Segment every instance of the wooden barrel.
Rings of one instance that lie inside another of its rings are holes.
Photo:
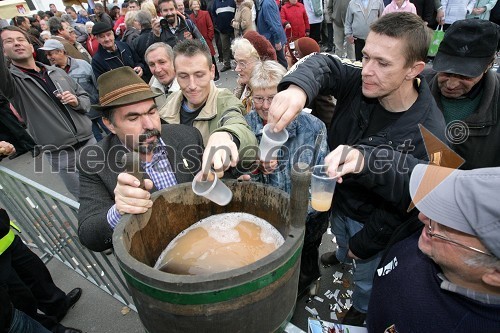
[[[191,189],[191,184],[182,184],[153,194],[153,208],[143,215],[125,216],[115,230],[113,237],[114,249],[122,271],[126,279],[142,322],[148,333],[173,332],[232,332],[261,333],[282,331],[293,314],[296,301],[302,243],[307,202],[290,210],[290,198],[286,193],[271,187],[250,182],[227,181],[226,183],[233,192],[233,199],[229,205],[222,207],[194,194]],[[230,212],[245,212],[264,219],[273,225],[285,238],[284,244],[271,254],[250,265],[237,269],[214,274],[193,276],[169,274],[152,268],[159,255],[176,235],[197,221],[212,215]],[[292,220],[303,221],[292,224]]]

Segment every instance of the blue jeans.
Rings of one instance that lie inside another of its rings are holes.
[[[50,333],[50,331],[44,327],[38,322],[27,315],[23,312],[16,309],[14,309],[10,328],[8,333],[16,333],[20,332],[27,333]]]
[[[364,225],[354,220],[342,215],[337,212],[333,212],[331,220],[331,229],[336,238],[338,248],[336,253],[337,259],[344,263],[353,263],[353,281],[355,284],[353,291],[352,299],[354,308],[359,311],[365,313],[368,311],[368,305],[371,293],[375,273],[381,259],[382,252],[366,260],[354,260],[347,257],[349,248],[349,242],[350,238],[362,229]]]

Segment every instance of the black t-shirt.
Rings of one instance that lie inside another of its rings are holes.
[[[400,118],[406,111],[400,112],[390,112],[386,110],[379,104],[373,111],[370,116],[370,118],[368,126],[364,133],[363,137],[369,137],[376,134],[387,127],[392,124]]]
[[[180,113],[180,123],[185,125],[192,126],[194,121],[201,111],[204,106],[204,105],[195,110],[193,110],[189,109],[186,103],[185,99],[182,103]]]

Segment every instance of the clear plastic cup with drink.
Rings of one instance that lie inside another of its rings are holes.
[[[329,176],[327,172],[328,166],[326,165],[317,165],[312,168],[311,189],[311,207],[317,211],[328,211],[331,206],[334,192],[337,181],[337,178]]]
[[[192,189],[195,194],[202,196],[221,206],[227,205],[232,199],[232,191],[218,178],[213,170],[210,171],[205,181],[201,170],[194,178],[192,184]]]
[[[263,129],[262,136],[259,147],[259,159],[266,162],[277,159],[278,152],[281,147],[288,139],[288,133],[286,128],[279,132],[273,132],[274,126],[273,124],[266,124]]]

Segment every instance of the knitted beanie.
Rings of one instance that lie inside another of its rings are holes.
[[[276,52],[272,45],[266,38],[255,31],[247,31],[243,36],[243,38],[247,39],[254,47],[257,51],[259,55],[261,61],[270,60],[277,60]]]
[[[314,39],[307,37],[303,37],[298,39],[294,42],[295,46],[295,50],[299,53],[299,55],[301,58],[315,52],[320,52],[320,48],[318,44]]]

